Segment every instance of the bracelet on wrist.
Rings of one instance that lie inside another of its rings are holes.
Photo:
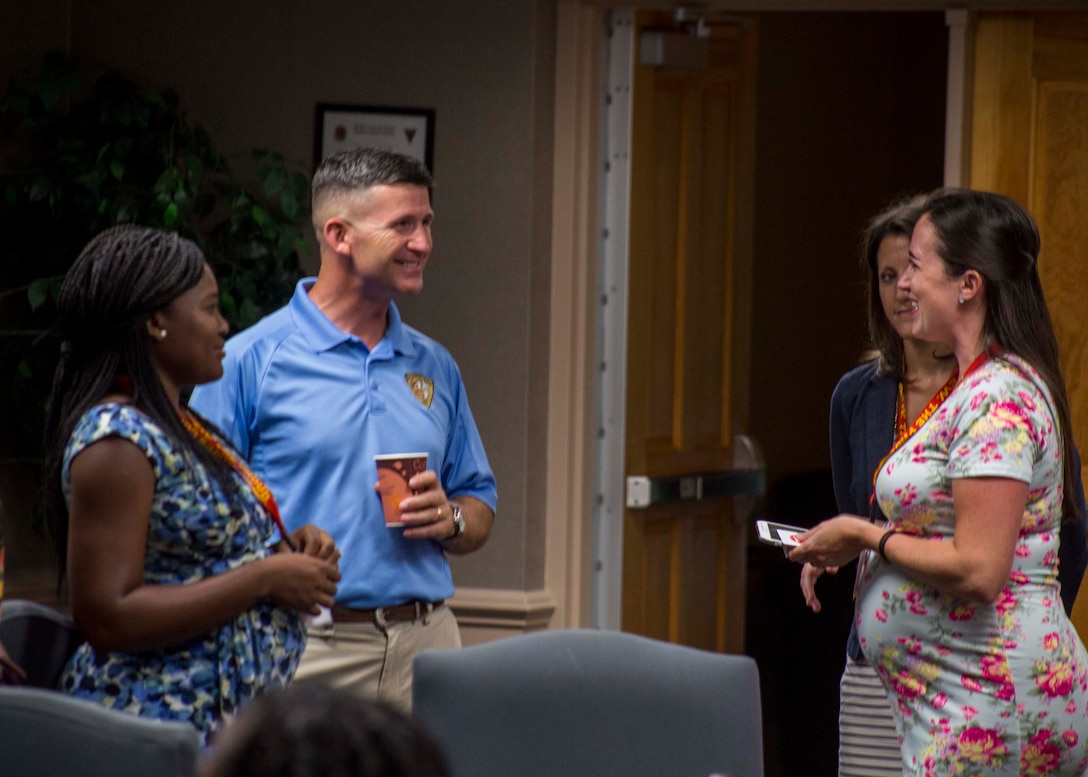
[[[889,560],[886,554],[886,543],[890,537],[897,533],[895,529],[889,529],[884,533],[879,542],[877,547],[878,553],[883,560],[888,561]]]

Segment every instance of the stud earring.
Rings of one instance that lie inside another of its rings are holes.
[[[159,335],[161,340],[165,339],[167,335],[167,330],[163,329],[161,329]],[[961,298],[961,303],[962,301],[962,296]]]
[[[965,299],[963,295],[961,293],[958,298],[958,303],[961,305],[965,303]],[[165,329],[164,332],[163,336],[165,336]]]

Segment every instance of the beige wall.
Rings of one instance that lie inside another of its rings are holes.
[[[215,142],[243,166],[251,146],[275,149],[308,172],[312,164],[314,105],[323,102],[435,108],[436,246],[423,295],[401,305],[407,321],[444,342],[461,366],[475,415],[499,484],[499,515],[491,542],[478,554],[455,561],[455,577],[460,586],[531,589],[543,586],[542,479],[530,475],[543,470],[545,382],[541,371],[547,356],[548,269],[553,81],[552,4],[546,0],[458,0],[371,0],[365,3],[331,0],[303,4],[284,0],[191,0],[185,3],[139,3],[128,0],[6,0],[0,8],[0,77],[5,81],[14,68],[39,62],[42,51],[56,47],[105,67],[114,68],[150,88],[174,88],[192,117],[205,125]]]

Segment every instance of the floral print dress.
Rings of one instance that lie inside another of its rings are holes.
[[[305,633],[299,613],[261,602],[210,632],[169,648],[135,653],[98,653],[88,643],[81,646],[69,662],[61,678],[62,691],[144,717],[192,722],[205,741],[257,693],[266,688],[284,686],[291,680],[305,644]],[[90,444],[108,437],[122,437],[139,447],[152,466],[156,482],[145,553],[144,583],[150,585],[188,585],[269,555],[267,544],[272,534],[272,520],[244,482],[239,477],[243,506],[234,506],[198,461],[181,453],[151,419],[130,405],[104,404],[91,408],[79,421],[66,447],[62,483],[65,495],[69,499],[71,460]]]
[[[892,528],[933,541],[951,541],[956,528],[951,479],[968,477],[1002,477],[1028,482],[1028,496],[1008,584],[992,605],[948,595],[913,579],[910,573],[869,553],[857,600],[857,620],[863,651],[887,689],[901,737],[905,775],[932,777],[948,775],[1082,775],[1088,767],[1088,656],[1062,606],[1057,579],[1063,476],[1062,450],[1049,392],[1035,370],[1014,356],[1000,354],[968,373],[937,412],[884,462],[876,482],[877,499]]]

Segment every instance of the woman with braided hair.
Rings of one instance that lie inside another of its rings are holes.
[[[61,690],[143,717],[190,721],[206,739],[259,691],[289,683],[304,646],[303,615],[332,604],[339,577],[336,546],[325,532],[308,525],[289,535],[281,531],[274,498],[217,432],[182,403],[185,388],[219,378],[227,324],[219,312],[217,281],[196,245],[178,235],[128,224],[105,230],[89,242],[66,275],[59,298],[60,325],[65,338],[50,400],[44,478],[45,505],[54,531],[61,581],[66,575],[72,614],[87,642],[72,657],[61,678]]]

